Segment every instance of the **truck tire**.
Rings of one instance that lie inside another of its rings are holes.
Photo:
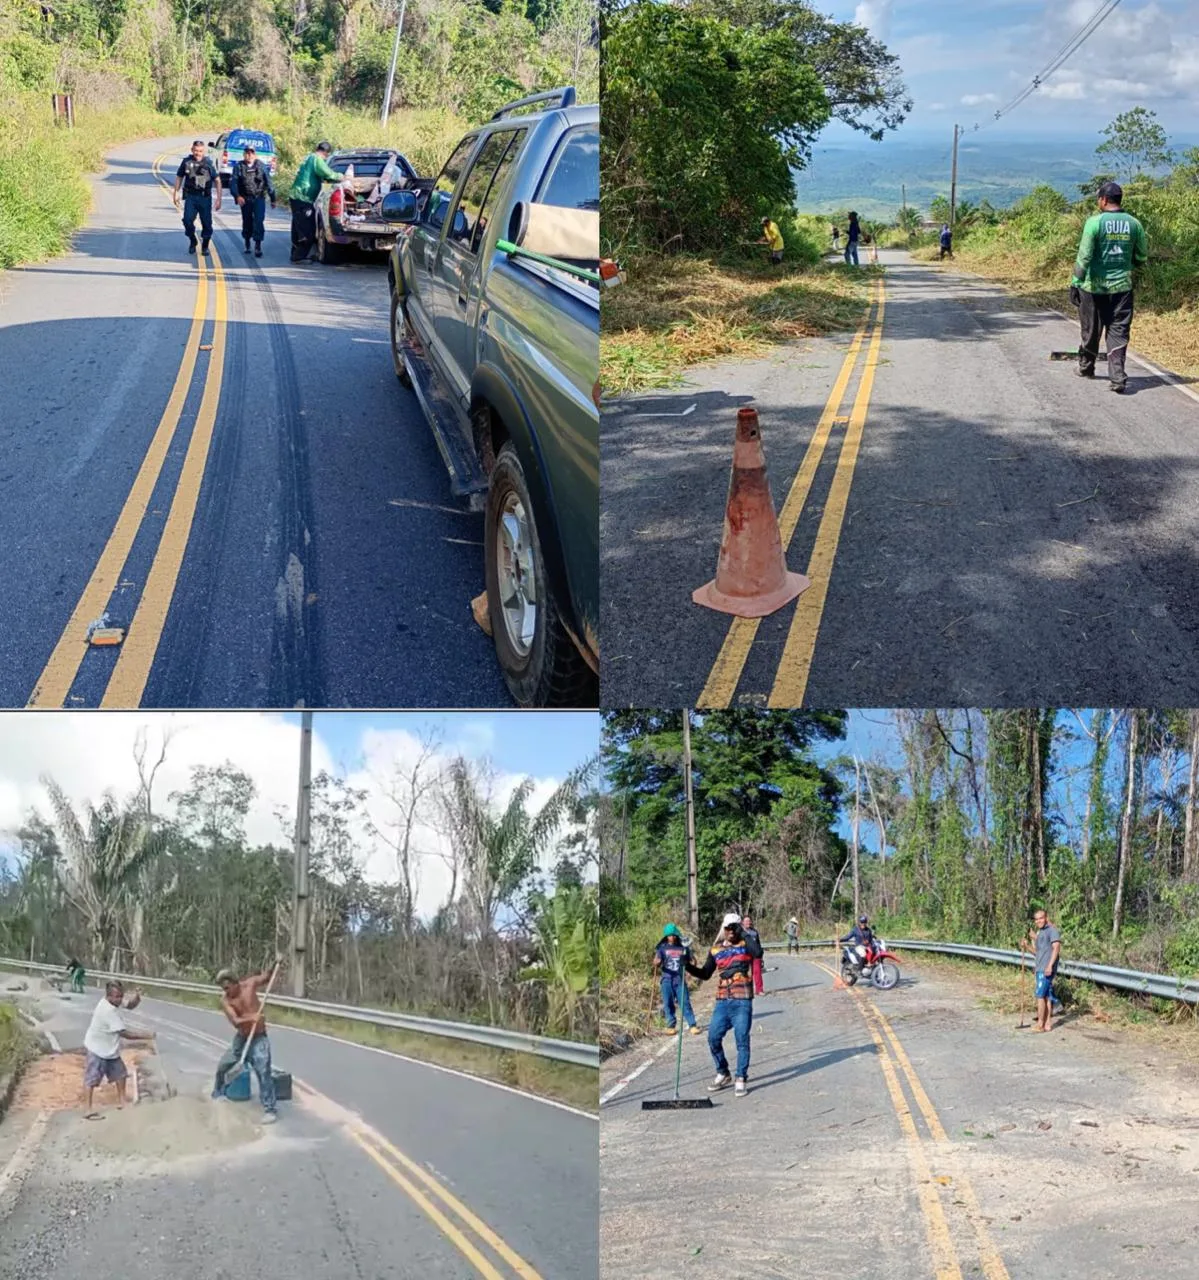
[[[497,655],[506,684],[517,704],[527,707],[578,707],[595,705],[595,678],[563,626],[558,603],[550,590],[527,485],[515,447],[508,441],[499,451],[489,483],[485,516],[485,565],[489,615]]]
[[[401,302],[398,290],[393,286],[391,293],[390,318],[389,334],[394,371],[401,386],[411,390],[412,382],[400,352],[400,338],[402,330],[409,324]]]
[[[323,222],[318,218],[317,233],[317,258],[324,265],[334,265],[342,261],[343,255],[343,247],[328,240]]]

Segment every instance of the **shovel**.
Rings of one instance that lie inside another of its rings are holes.
[[[246,1039],[239,1062],[231,1070],[227,1072],[223,1082],[223,1088],[227,1088],[229,1084],[238,1079],[245,1073],[249,1050],[256,1034],[252,1032]],[[279,963],[277,960],[266,989],[260,1000],[257,1017],[260,1018],[279,970]]]

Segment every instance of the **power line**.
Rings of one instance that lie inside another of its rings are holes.
[[[993,119],[984,125],[976,124],[972,127],[973,132],[990,127],[1019,106],[1043,85],[1088,39],[1119,4],[1121,0],[1104,0],[1099,9],[1062,47],[1050,62],[1036,74],[1031,82],[1005,105],[993,113]]]

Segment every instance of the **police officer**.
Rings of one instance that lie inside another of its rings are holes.
[[[206,143],[198,140],[193,142],[190,153],[179,165],[172,197],[177,209],[180,204],[180,194],[182,189],[183,201],[182,212],[184,229],[189,243],[189,253],[196,253],[195,218],[199,215],[202,235],[200,252],[207,255],[212,234],[213,195],[215,191],[215,210],[220,212],[222,196],[220,182],[215,167],[206,154]]]
[[[1093,377],[1101,334],[1106,333],[1110,390],[1122,394],[1126,389],[1125,355],[1129,342],[1134,309],[1133,272],[1147,261],[1147,237],[1140,222],[1122,209],[1123,189],[1115,182],[1105,182],[1098,190],[1099,212],[1086,220],[1076,258],[1069,296],[1079,310],[1081,335],[1077,375],[1086,378]]]
[[[242,159],[233,168],[229,190],[241,210],[242,234],[246,253],[250,253],[253,239],[255,256],[261,258],[264,232],[265,203],[268,195],[272,208],[276,208],[276,193],[268,171],[257,158],[255,149],[251,146],[245,146]]]

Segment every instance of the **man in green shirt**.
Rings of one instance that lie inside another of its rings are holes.
[[[1125,359],[1133,316],[1133,272],[1147,260],[1147,237],[1139,221],[1122,210],[1123,189],[1115,182],[1104,183],[1098,190],[1099,213],[1091,216],[1084,226],[1071,283],[1071,300],[1078,306],[1081,330],[1078,375],[1093,378],[1101,335],[1106,332],[1110,390],[1122,394],[1126,389]]]
[[[289,202],[292,216],[291,235],[292,242],[291,261],[298,262],[307,260],[315,240],[316,223],[314,203],[324,182],[342,182],[344,175],[330,168],[327,159],[331,151],[331,144],[322,141],[313,153],[309,154],[301,165],[293,180]]]

